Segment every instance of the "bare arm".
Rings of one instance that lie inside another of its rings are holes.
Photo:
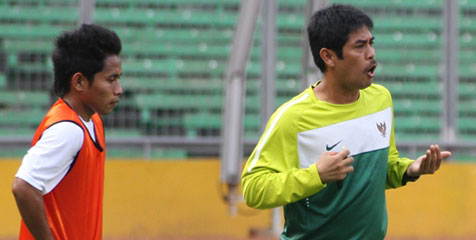
[[[19,178],[15,178],[12,188],[12,191],[16,200],[17,205],[23,220],[28,228],[31,234],[38,240],[54,240],[51,232],[49,227],[42,195],[41,191],[40,191],[32,186],[30,184]]]

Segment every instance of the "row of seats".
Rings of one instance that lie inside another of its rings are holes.
[[[222,122],[221,111],[223,104],[224,74],[238,14],[239,0],[213,1],[209,0],[96,0],[95,21],[116,30],[123,42],[123,84],[126,91],[118,108],[104,120],[112,137],[154,135],[172,135],[195,138],[219,135]],[[372,14],[375,24],[374,32],[377,58],[380,62],[377,72],[376,82],[385,85],[392,93],[394,97],[396,135],[399,140],[438,139],[441,131],[442,99],[441,71],[443,31],[442,8],[441,1],[379,0],[346,1],[339,1],[357,5]],[[28,134],[32,132],[53,99],[47,91],[40,93],[38,99],[29,103],[17,96],[29,92],[22,89],[18,81],[46,81],[51,85],[51,61],[49,57],[53,48],[53,40],[60,32],[73,28],[78,18],[77,1],[44,0],[32,1],[7,1],[0,2],[0,92],[11,92],[8,98],[21,100],[0,100],[0,115],[5,116],[13,110],[18,119],[5,117],[5,122],[0,122],[1,134]],[[291,1],[279,0],[277,64],[276,68],[277,106],[301,91],[301,41],[304,18],[305,1]],[[258,24],[247,70],[248,74],[245,125],[245,137],[256,140],[259,135],[259,94],[261,28]],[[457,124],[461,137],[476,136],[476,132],[470,124],[471,117],[476,115],[471,91],[474,87],[474,55],[470,50],[459,53],[460,75],[465,78],[458,89],[461,100],[458,111],[461,117]],[[471,18],[462,15],[460,45],[463,50],[474,46],[472,39],[475,33]],[[38,111],[38,118],[21,119],[29,112]],[[459,1],[462,7],[471,7],[469,1]],[[16,133],[8,126],[14,126],[21,130]]]

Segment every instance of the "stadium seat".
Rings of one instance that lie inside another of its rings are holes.
[[[46,111],[41,110],[37,109],[21,110],[14,110],[8,109],[4,110],[0,110],[0,124],[1,128],[6,128],[29,127],[34,129],[38,126],[41,121],[46,113]]]
[[[391,31],[399,31],[406,32],[404,31],[421,32],[426,33],[428,32],[441,31],[443,27],[443,20],[438,17],[428,18],[430,17],[397,17],[380,16],[372,18],[375,24],[374,31],[382,32]]]
[[[125,93],[117,110],[105,119],[109,124],[110,137],[156,135],[172,133],[183,137],[218,136],[221,122],[226,65],[230,54],[233,35],[238,19],[238,11],[241,0],[96,0],[95,22],[110,27],[118,33],[123,43],[123,76],[121,80]],[[373,16],[376,54],[379,64],[374,82],[387,86],[394,98],[396,135],[399,139],[407,140],[438,139],[441,131],[442,100],[441,65],[443,58],[443,1],[437,0],[342,0],[330,2],[350,3],[363,9]],[[44,115],[50,102],[46,89],[34,100],[18,99],[20,92],[25,90],[22,81],[31,82],[39,74],[44,81],[52,81],[50,54],[53,48],[53,40],[59,33],[77,26],[78,13],[77,0],[65,0],[19,1],[8,0],[0,2],[0,63],[4,58],[4,66],[0,66],[0,116],[18,115],[0,122],[0,129],[14,125],[22,129],[33,129],[35,124],[21,118],[31,109]],[[279,0],[277,17],[276,88],[277,93],[276,102],[277,106],[301,91],[301,76],[302,32],[305,21],[303,12],[307,2]],[[460,85],[458,91],[460,99],[458,111],[462,119],[458,132],[462,138],[476,137],[476,133],[469,124],[476,113],[474,92],[476,77],[474,48],[476,35],[476,25],[471,14],[460,14],[460,42],[459,65]],[[247,68],[247,90],[245,126],[245,138],[256,140],[259,136],[259,118],[261,59],[262,30],[260,21],[257,26]],[[135,112],[138,126],[121,125],[122,119],[130,116],[126,112]],[[459,1],[460,7],[467,10],[476,9],[474,0]],[[154,155],[158,156],[167,155],[159,149]],[[186,156],[186,152],[179,150],[176,156]],[[117,156],[128,154],[118,150]],[[11,119],[19,119],[18,123]]]
[[[41,108],[49,105],[49,94],[45,92],[41,92],[37,91],[36,92],[30,91],[0,91],[0,106],[8,107],[37,108]]]
[[[423,0],[419,1],[409,0],[388,1],[372,0],[362,0],[358,1],[348,0],[333,0],[330,2],[336,2],[355,5],[355,6],[365,8],[375,8],[404,9],[426,9],[430,10],[437,9],[441,9],[442,5],[442,1],[436,0]]]
[[[2,73],[0,73],[0,89],[4,89],[5,88],[7,84],[6,80],[6,76]]]
[[[186,114],[184,117],[184,126],[187,132],[187,136],[195,136],[197,135],[196,131],[203,129],[213,129],[217,130],[221,129],[223,116],[219,113],[214,114],[210,112],[201,112],[197,113]],[[244,119],[244,125],[245,129],[252,130],[259,132],[260,119],[259,115],[253,114],[247,114]]]

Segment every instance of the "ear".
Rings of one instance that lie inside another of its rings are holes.
[[[337,56],[334,51],[326,48],[321,48],[321,51],[320,49],[319,54],[321,58],[325,64],[326,65],[326,69],[331,68],[333,68],[335,65],[335,61],[337,58]]]
[[[72,76],[71,81],[70,87],[71,89],[75,89],[77,91],[82,91],[88,88],[89,84],[89,82],[85,76],[82,73],[78,72]]]

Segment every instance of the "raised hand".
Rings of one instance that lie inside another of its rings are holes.
[[[408,167],[407,172],[407,176],[417,176],[425,174],[432,174],[438,170],[441,164],[442,159],[448,158],[451,154],[451,152],[447,151],[440,152],[439,145],[431,145],[429,149],[427,150],[425,155],[420,156],[417,160]]]

